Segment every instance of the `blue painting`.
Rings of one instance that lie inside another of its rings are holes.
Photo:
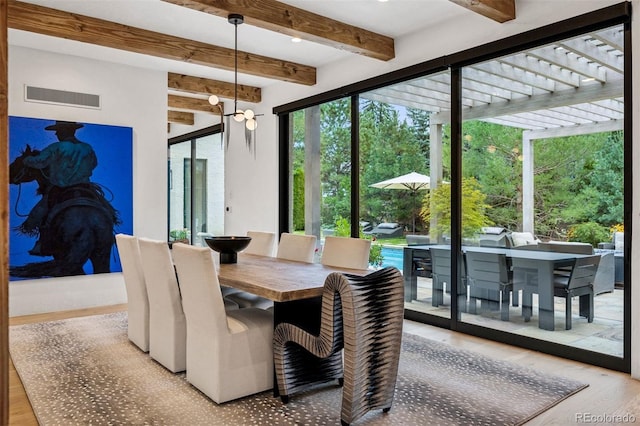
[[[132,128],[70,121],[60,121],[11,116],[9,120],[10,200],[10,225],[9,248],[10,280],[16,280],[117,272],[122,270],[115,248],[115,233],[133,234],[133,205]]]

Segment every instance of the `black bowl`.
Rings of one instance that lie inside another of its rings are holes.
[[[245,236],[218,236],[216,237],[207,237],[203,239],[211,249],[220,253],[220,263],[237,263],[237,252],[244,250],[248,245],[251,240],[251,237]]]

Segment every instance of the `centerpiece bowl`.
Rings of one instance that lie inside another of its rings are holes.
[[[217,236],[215,237],[206,237],[204,239],[208,246],[213,250],[220,253],[220,263],[226,264],[233,263],[237,263],[237,253],[245,249],[251,240],[251,237],[245,236]]]

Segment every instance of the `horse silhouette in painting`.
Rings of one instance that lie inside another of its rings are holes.
[[[32,236],[39,236],[42,256],[52,256],[53,260],[29,263],[21,266],[10,266],[10,276],[25,278],[54,277],[86,274],[82,266],[90,259],[94,273],[110,273],[110,256],[115,240],[114,227],[120,223],[118,213],[105,197],[101,186],[93,182],[78,184],[61,188],[50,183],[43,170],[30,167],[24,164],[24,159],[39,154],[39,150],[32,150],[28,144],[25,150],[10,165],[10,183],[17,185],[28,182],[36,181],[38,185],[37,193],[47,200],[48,212],[44,224],[33,229],[25,226],[26,221],[13,228],[18,232]]]

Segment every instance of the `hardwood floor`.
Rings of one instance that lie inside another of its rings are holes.
[[[640,421],[640,382],[633,379],[627,374],[609,370],[491,341],[405,320],[405,331],[483,354],[487,356],[508,361],[522,366],[587,382],[590,386],[545,412],[531,421],[526,425],[562,425],[584,423],[612,423],[632,423]],[[10,398],[9,425],[29,426],[38,424],[17,373],[11,363],[10,368]],[[56,320],[72,317],[101,314],[125,310],[127,305],[111,306],[10,318],[10,325]],[[626,422],[622,416],[627,416]]]

